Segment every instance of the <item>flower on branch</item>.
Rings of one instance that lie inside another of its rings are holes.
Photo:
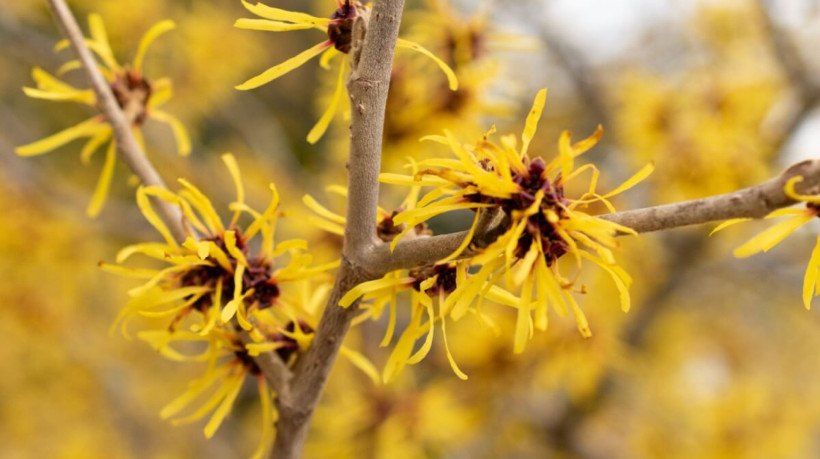
[[[766,252],[778,244],[791,234],[820,215],[820,196],[799,194],[795,189],[795,185],[803,180],[803,176],[795,176],[788,180],[784,188],[786,195],[796,201],[806,203],[805,207],[801,209],[790,208],[778,209],[763,217],[767,219],[782,217],[790,217],[773,225],[734,250],[734,256],[738,258],[745,258],[761,252]],[[812,297],[820,295],[820,285],[817,281],[820,268],[820,235],[817,240],[804,275],[803,290],[803,302],[806,309],[810,309]],[[750,218],[729,219],[717,226],[711,233],[712,234],[735,224],[751,220]]]
[[[166,321],[161,328],[141,331],[138,336],[165,357],[178,361],[209,361],[209,369],[203,379],[192,384],[188,392],[163,411],[163,417],[172,416],[189,404],[193,398],[220,380],[220,387],[203,407],[185,420],[198,420],[219,404],[205,430],[209,437],[227,413],[245,375],[260,373],[252,357],[264,352],[275,351],[286,364],[292,364],[299,353],[309,347],[322,305],[330,289],[326,272],[338,266],[338,262],[311,267],[312,256],[307,253],[307,241],[300,239],[275,241],[274,236],[279,216],[279,193],[271,183],[271,201],[263,212],[256,211],[245,202],[245,193],[237,161],[227,153],[222,158],[235,184],[237,199],[228,206],[233,212],[231,220],[225,225],[208,198],[196,187],[184,179],[179,179],[182,189],[175,193],[159,187],[140,187],[137,192],[137,203],[146,219],[160,234],[165,241],[140,243],[123,248],[117,255],[115,264],[100,263],[105,270],[124,276],[147,280],[144,284],[129,291],[130,300],[112,325],[112,330],[119,326],[126,335],[128,322],[137,316]],[[189,237],[182,244],[176,241],[151,204],[151,196],[180,208]],[[134,255],[141,255],[171,266],[159,269],[129,267],[122,265]],[[191,342],[205,349],[194,354],[184,352],[191,349]],[[215,362],[227,354],[231,361],[218,367]],[[260,391],[267,395],[268,387],[260,381]],[[240,224],[244,216],[250,216],[249,225]],[[244,333],[251,338],[247,345],[240,335]],[[183,343],[184,347],[172,347],[173,343]]]
[[[321,54],[320,67],[329,70],[331,61],[341,53],[338,78],[335,91],[329,106],[307,136],[307,141],[312,144],[317,142],[325,132],[333,119],[345,90],[344,79],[350,63],[346,56],[351,52],[354,39],[354,24],[357,18],[369,18],[370,7],[354,1],[346,0],[342,3],[338,1],[338,7],[329,18],[319,18],[305,13],[289,11],[264,5],[260,3],[252,4],[243,0],[243,6],[249,11],[263,19],[240,18],[235,23],[235,27],[246,29],[279,32],[298,30],[315,29],[325,32],[328,38],[284,62],[273,67],[237,86],[238,90],[250,90],[266,84],[299,67],[311,59]],[[398,38],[397,47],[412,49],[430,58],[440,67],[447,77],[450,89],[454,91],[458,88],[458,80],[450,67],[423,47],[413,42]]]
[[[559,141],[559,156],[548,162],[540,157],[530,158],[528,151],[544,106],[546,90],[538,93],[526,122],[519,147],[515,136],[505,135],[499,145],[490,140],[494,128],[473,146],[462,145],[447,130],[443,136],[429,136],[424,139],[448,145],[455,159],[436,158],[419,162],[420,172],[410,175],[382,173],[382,182],[404,185],[434,187],[419,202],[418,206],[396,216],[394,221],[410,228],[435,216],[456,210],[470,209],[476,212],[470,231],[458,250],[442,262],[457,259],[469,249],[469,271],[458,278],[457,285],[448,298],[452,308],[444,308],[455,321],[464,316],[476,299],[484,296],[503,279],[506,289],[499,292],[519,291],[515,306],[518,312],[514,343],[514,352],[522,352],[534,329],[546,329],[548,307],[552,305],[561,315],[572,310],[583,337],[591,336],[587,319],[571,293],[585,293],[586,287],[578,282],[585,261],[595,264],[611,276],[619,292],[622,310],[628,311],[630,306],[628,288],[632,278],[614,261],[613,250],[618,247],[617,234],[635,234],[631,229],[596,217],[580,210],[597,202],[614,211],[609,199],[637,184],[652,172],[653,165],[649,164],[611,192],[601,195],[596,190],[599,174],[597,168],[590,164],[575,168],[576,158],[594,146],[602,132],[600,128],[590,137],[572,145],[569,132],[563,132]],[[502,212],[501,235],[487,247],[469,247],[483,213],[491,211]],[[587,192],[575,199],[565,196],[565,186],[585,173],[591,174]],[[568,275],[557,261],[567,254],[574,260],[575,271]],[[392,242],[392,248],[403,238],[400,233]]]
[[[176,139],[179,154],[186,155],[190,153],[191,147],[187,132],[176,117],[160,109],[171,97],[172,91],[170,80],[166,78],[150,80],[143,75],[143,62],[147,48],[158,36],[174,28],[175,24],[169,20],[161,21],[150,28],[142,38],[133,62],[123,66],[118,63],[109,44],[105,27],[99,14],[90,14],[89,19],[90,38],[85,43],[95,54],[99,60],[100,69],[107,80],[118,103],[132,124],[132,129],[137,139],[142,142],[140,127],[149,118],[168,124],[171,128]],[[98,215],[105,202],[113,176],[116,162],[116,142],[113,136],[113,131],[103,115],[98,115],[38,141],[15,148],[15,152],[21,156],[34,156],[50,152],[76,139],[88,138],[80,154],[81,160],[85,165],[100,147],[108,142],[103,169],[91,201],[87,209],[87,214],[92,217]],[[76,88],[36,66],[31,73],[37,88],[24,87],[23,91],[30,97],[58,102],[76,102],[97,108],[97,101],[93,90]],[[71,60],[60,67],[56,72],[58,76],[81,67],[79,60]],[[68,40],[61,40],[54,49],[59,51],[68,47]]]

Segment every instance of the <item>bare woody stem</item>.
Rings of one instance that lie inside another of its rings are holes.
[[[347,222],[344,239],[343,260],[336,282],[314,336],[313,342],[304,355],[298,359],[288,395],[277,399],[279,418],[272,458],[299,458],[306,437],[311,418],[351,322],[358,310],[356,303],[348,308],[338,307],[340,298],[358,283],[383,275],[369,265],[372,251],[384,244],[376,237],[376,226],[382,139],[387,97],[393,58],[403,8],[404,0],[382,0],[375,3],[369,16],[358,16],[354,28],[353,48],[350,55],[352,71],[348,83],[352,114],[350,127],[351,133],[348,179]]]
[[[100,71],[84,40],[76,20],[64,0],[48,0],[61,33],[68,39],[72,48],[90,81],[100,108],[112,128],[120,157],[144,185],[167,188],[156,170],[134,137],[131,127],[143,101],[136,97],[124,109],[119,106],[110,86]],[[262,371],[267,381],[277,393],[286,392],[291,374],[289,369],[275,353],[267,353],[254,359]],[[153,203],[159,208],[163,218],[177,240],[182,241],[188,236],[183,224],[183,217],[179,209],[159,199],[154,199]]]
[[[71,48],[81,63],[95,93],[99,108],[112,128],[119,156],[144,185],[161,187],[165,188],[165,184],[143,151],[133,134],[131,128],[133,123],[128,120],[125,113],[119,106],[110,86],[100,71],[89,49],[85,43],[83,35],[77,22],[64,0],[49,0],[49,4],[61,33],[69,40]],[[176,239],[185,240],[186,234],[182,222],[182,214],[178,209],[160,200],[154,201]]]
[[[757,185],[737,191],[705,198],[602,215],[598,217],[644,233],[735,218],[761,218],[772,211],[796,203],[784,193],[785,184],[791,177],[802,176],[804,180],[796,184],[796,191],[805,194],[817,194],[820,190],[820,160],[808,160],[793,165],[777,177]],[[371,267],[378,272],[388,272],[393,270],[433,264],[446,257],[457,249],[468,234],[464,232],[407,240],[398,244],[392,254],[387,246],[377,246],[371,255]],[[476,235],[472,244],[482,245],[494,239],[498,230]],[[464,256],[468,256],[474,252],[465,251]]]

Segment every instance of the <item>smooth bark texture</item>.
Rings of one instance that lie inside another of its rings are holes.
[[[332,292],[309,349],[298,359],[288,395],[277,399],[279,418],[272,458],[299,458],[309,427],[311,418],[351,322],[358,310],[358,303],[342,309],[338,304],[342,296],[358,283],[379,277],[384,274],[373,269],[367,262],[373,249],[384,244],[377,238],[376,227],[382,140],[386,104],[393,58],[403,7],[403,0],[383,0],[375,3],[370,15],[357,18],[354,29],[353,48],[351,52],[351,75],[347,83],[351,106],[350,145],[347,212],[342,264]]]

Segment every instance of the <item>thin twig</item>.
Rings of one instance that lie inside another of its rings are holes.
[[[806,194],[816,194],[820,185],[820,160],[806,160],[792,166],[779,176],[764,183],[737,191],[706,198],[603,215],[600,218],[614,222],[642,233],[735,218],[762,218],[772,211],[796,203],[784,193],[785,184],[790,178],[799,175],[805,179],[796,186],[797,191]]]
[[[167,188],[161,178],[139,145],[131,130],[132,124],[128,120],[119,105],[108,83],[100,71],[87,45],[77,22],[64,0],[49,0],[49,4],[59,28],[64,36],[69,40],[71,48],[81,63],[95,94],[99,108],[112,128],[119,156],[144,185]],[[154,200],[176,239],[184,240],[187,235],[182,223],[182,215],[180,210],[163,201]]]

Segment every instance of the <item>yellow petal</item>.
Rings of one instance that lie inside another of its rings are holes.
[[[734,219],[726,220],[713,229],[709,234],[709,237],[715,233],[733,225],[752,220],[749,218],[736,218]]]
[[[384,278],[379,279],[362,283],[349,290],[341,299],[338,304],[342,307],[348,307],[356,300],[365,294],[380,290],[395,286],[412,283],[413,279],[411,278],[398,278],[385,276]]]
[[[172,401],[159,412],[162,419],[167,419],[183,410],[189,404],[218,379],[222,377],[230,370],[231,366],[227,365],[222,367],[208,372],[202,378],[192,381],[185,392]]]
[[[197,188],[185,179],[179,178],[178,182],[186,189],[179,192],[179,196],[183,197],[191,203],[204,218],[212,232],[224,232],[224,226],[220,218],[209,199]]]
[[[116,142],[111,141],[107,150],[105,161],[99,180],[91,200],[86,211],[87,215],[92,218],[97,216],[104,205],[113,176],[116,162]]]
[[[245,269],[245,265],[238,264],[234,273],[234,287],[233,298],[224,308],[221,313],[221,318],[224,323],[227,323],[235,314],[239,305],[244,299],[242,295],[243,283],[243,276]]]
[[[88,164],[93,153],[97,151],[100,146],[111,138],[112,131],[107,124],[102,126],[98,133],[93,136],[84,146],[80,153],[81,162],[84,164]]]
[[[265,19],[258,19],[240,18],[235,21],[234,27],[242,29],[266,31],[279,32],[298,30],[310,29],[315,27],[315,25],[307,23],[301,23],[297,24]]]
[[[237,86],[235,88],[239,90],[247,90],[256,88],[270,82],[279,77],[297,68],[319,54],[331,44],[328,40],[318,44],[287,60],[282,63],[270,68],[261,74],[256,76]]]
[[[603,198],[607,198],[621,193],[633,187],[648,177],[655,169],[654,162],[650,162],[641,169],[635,174],[615,189],[604,195]]]
[[[118,69],[119,66],[111,49],[106,30],[102,18],[99,14],[93,13],[88,17],[90,34],[97,47],[97,51],[99,55],[110,69]]]
[[[82,65],[80,61],[75,59],[62,64],[55,72],[56,75],[63,75],[68,72],[74,70],[81,69]]]
[[[428,321],[426,325],[427,333],[425,340],[420,348],[407,360],[407,364],[416,364],[423,360],[429,352],[432,346],[434,331],[434,315],[432,302],[426,293],[423,292],[416,294],[422,301],[426,308],[428,316]],[[420,327],[425,329],[425,326]]]
[[[271,403],[271,395],[264,377],[257,377],[262,417],[262,432],[260,441],[257,448],[251,457],[253,459],[261,459],[267,456],[268,449],[273,442],[275,434],[273,427],[274,423],[272,418],[273,410]]]
[[[803,297],[804,305],[807,310],[810,310],[811,304],[812,294],[814,291],[815,284],[817,284],[818,274],[818,269],[820,269],[820,236],[818,236],[816,244],[812,252],[810,260],[808,264],[804,278],[803,289]]]
[[[794,200],[812,203],[816,204],[820,204],[820,195],[803,195],[796,192],[795,188],[795,184],[801,182],[804,178],[800,176],[796,176],[789,179],[786,184],[784,190],[787,196]]]
[[[235,380],[230,382],[230,387],[221,403],[214,413],[204,429],[205,436],[210,439],[219,427],[224,419],[229,414],[234,402],[238,395],[242,386],[244,379],[244,374],[240,374]]]
[[[148,47],[156,38],[162,34],[175,28],[176,26],[174,22],[170,20],[163,20],[151,27],[143,36],[140,41],[136,55],[133,62],[133,69],[137,74],[141,74],[145,54]]]
[[[234,183],[237,197],[236,202],[240,203],[244,203],[245,199],[245,193],[238,164],[234,156],[229,153],[221,155],[221,158],[228,169]]]
[[[463,380],[467,380],[468,376],[458,367],[452,354],[448,344],[446,329],[446,319],[442,314],[441,321],[441,327],[446,354],[449,363],[451,368],[459,379]]]
[[[168,124],[174,135],[177,145],[177,152],[182,156],[188,156],[192,150],[190,138],[185,128],[178,118],[162,110],[153,109],[149,111],[149,117]]]
[[[478,222],[482,213],[480,209],[476,209],[475,216],[473,222],[467,234],[462,241],[457,249],[451,254],[445,258],[437,262],[437,264],[444,263],[455,259],[469,246],[472,241]]]
[[[154,210],[143,187],[138,187],[136,200],[138,206],[146,219],[164,238],[171,247],[178,247],[176,240],[171,234],[166,225]]]
[[[327,129],[333,119],[338,107],[344,87],[344,79],[347,59],[343,59],[341,64],[336,86],[331,102],[326,111],[325,111],[320,119],[308,134],[307,139],[308,143],[314,144],[320,139]]]
[[[405,48],[413,50],[422,54],[434,61],[439,68],[443,71],[448,81],[449,90],[456,91],[458,88],[458,80],[454,72],[447,64],[432,53],[417,43],[399,38],[396,45],[399,48]]]
[[[524,284],[522,288],[520,301],[518,306],[518,310],[514,338],[514,353],[518,354],[522,353],[531,334],[532,322],[530,312],[530,307],[532,295],[532,291],[533,283],[531,275],[525,279]]]
[[[69,92],[60,92],[46,91],[27,87],[23,87],[23,92],[29,97],[46,100],[57,101],[69,101],[83,103],[90,105],[94,104],[96,99],[93,90],[81,90]]]
[[[341,225],[345,224],[346,220],[343,216],[336,214],[320,204],[315,198],[308,194],[304,194],[302,198],[303,203],[310,209],[318,214],[322,217],[333,222]]]
[[[235,258],[240,265],[248,266],[249,264],[245,256],[242,251],[238,248],[237,243],[236,233],[234,230],[224,231],[223,235],[226,248],[229,254]]]
[[[541,89],[536,96],[532,107],[527,117],[524,130],[522,136],[522,141],[521,156],[526,156],[530,142],[534,138],[539,120],[540,120],[546,99],[547,91],[546,89]]]
[[[298,12],[293,12],[268,6],[260,3],[252,4],[243,0],[242,3],[247,10],[263,18],[275,21],[284,21],[299,24],[326,25],[333,21],[328,18],[321,18]]]
[[[151,96],[148,101],[148,106],[149,112],[167,103],[173,95],[173,88],[169,79],[167,78],[161,78],[153,81]]]
[[[355,366],[363,372],[372,380],[375,385],[379,385],[380,379],[378,372],[374,365],[363,355],[344,346],[340,347],[340,354],[345,357]]]
[[[78,124],[38,141],[25,145],[16,148],[14,152],[20,156],[33,156],[49,152],[73,140],[83,137],[95,136],[102,125],[102,120],[98,117],[94,117]]]
[[[38,89],[53,92],[75,92],[79,90],[55,77],[39,67],[34,67],[32,70],[32,78],[37,84]]]
[[[330,70],[330,62],[336,55],[343,54],[334,47],[330,47],[321,55],[319,64],[322,68],[326,70]]]
[[[734,251],[734,256],[738,258],[742,258],[750,256],[761,251],[765,252],[772,248],[804,224],[812,220],[815,216],[813,212],[805,212],[804,214],[792,217],[786,220],[779,222],[752,238]]]
[[[589,324],[585,315],[575,300],[570,293],[565,290],[563,292],[565,297],[571,308],[576,318],[577,326],[580,332],[584,338],[590,338],[592,335],[591,329],[589,328]]]
[[[379,181],[383,183],[412,186],[434,186],[451,185],[449,181],[433,176],[413,176],[391,173],[381,173],[379,176]]]

